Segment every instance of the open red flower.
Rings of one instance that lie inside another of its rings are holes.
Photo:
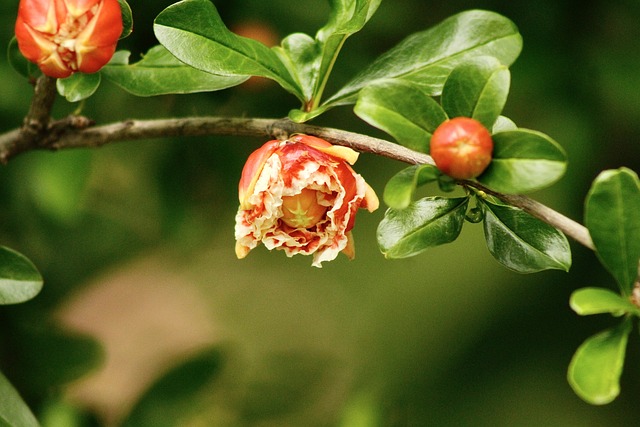
[[[361,207],[373,212],[380,203],[374,191],[349,165],[357,161],[358,153],[346,147],[334,146],[322,139],[305,135],[296,135],[286,141],[271,140],[250,155],[243,169],[239,187],[240,207],[236,217],[236,256],[243,258],[261,242],[269,249],[283,249],[289,257],[296,254],[313,255],[313,266],[320,267],[322,262],[335,259],[340,251],[353,258],[355,250],[351,231],[353,227],[357,210]]]
[[[117,42],[123,30],[121,10],[118,0],[20,0],[18,15],[15,27],[16,37],[20,51],[29,60],[37,64],[44,74],[56,78],[64,78],[78,71],[86,73],[96,72],[108,62],[114,54]]]

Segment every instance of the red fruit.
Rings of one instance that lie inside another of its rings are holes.
[[[458,117],[443,122],[433,133],[430,144],[430,154],[439,169],[445,174],[457,179],[471,179],[480,175],[488,166],[492,159],[493,143],[490,132],[477,120],[465,117]]]

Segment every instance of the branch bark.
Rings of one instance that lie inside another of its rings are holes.
[[[51,112],[56,96],[56,79],[43,75],[35,81],[34,95],[28,112],[24,119],[22,127],[9,132],[0,136],[0,162],[5,163],[10,156],[30,149],[38,146],[43,136],[47,133],[50,123]]]
[[[168,137],[176,137],[222,135],[251,136],[284,139],[292,134],[303,133],[317,136],[335,144],[349,147],[361,152],[376,154],[410,164],[434,164],[433,159],[427,154],[416,152],[394,143],[385,140],[342,130],[297,123],[284,119],[207,117],[198,117],[146,120],[129,120],[105,125],[90,127],[90,122],[85,118],[73,116],[48,124],[49,133],[44,134],[40,133],[37,139],[25,135],[24,128],[0,135],[0,162],[6,162],[20,153],[35,149],[45,149],[56,150],[74,148],[93,148],[116,142]],[[476,183],[467,183],[523,210],[558,229],[584,246],[593,250],[594,246],[587,229],[582,225],[554,210],[524,195],[510,195],[495,192]]]

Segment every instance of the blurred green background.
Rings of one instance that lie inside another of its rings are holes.
[[[614,285],[590,251],[572,243],[574,263],[571,273],[547,272],[525,277],[505,270],[492,260],[484,244],[481,227],[467,223],[459,241],[407,260],[386,261],[376,248],[375,229],[385,210],[359,214],[356,230],[357,260],[341,258],[316,270],[309,259],[255,249],[244,261],[235,260],[233,235],[237,183],[245,157],[265,140],[255,138],[213,137],[124,142],[94,150],[27,153],[0,167],[0,244],[19,250],[35,262],[45,278],[45,288],[37,298],[25,304],[0,308],[0,367],[46,426],[118,425],[128,419],[128,425],[265,426],[629,426],[638,420],[637,397],[640,393],[639,339],[631,339],[620,397],[610,405],[594,408],[575,396],[565,380],[566,367],[577,346],[590,335],[614,323],[608,317],[579,318],[568,307],[569,294],[577,287]],[[373,59],[412,32],[422,30],[459,11],[472,8],[494,9],[515,21],[524,37],[524,51],[512,69],[512,91],[505,111],[519,126],[544,131],[562,144],[570,155],[569,171],[561,183],[533,197],[574,218],[582,219],[582,204],[592,179],[603,169],[624,166],[640,171],[640,4],[636,1],[430,1],[384,2],[364,30],[349,39],[334,69],[327,96]],[[106,82],[84,107],[83,113],[101,123],[125,119],[201,115],[281,117],[297,106],[295,99],[270,82],[255,81],[224,92],[139,99]],[[238,31],[266,30],[277,40],[295,31],[314,34],[328,16],[326,1],[238,0],[215,3],[228,26]],[[0,61],[0,130],[18,127],[29,105],[31,86]],[[139,55],[155,44],[151,21],[171,0],[131,0],[135,32],[119,46]],[[361,155],[356,170],[381,194],[386,180],[405,165],[370,155]],[[348,108],[336,108],[312,123],[385,137],[358,120]],[[11,37],[18,0],[0,3],[0,43],[6,46]],[[194,362],[145,394],[163,374],[187,361]],[[55,117],[68,115],[78,106],[57,100]]]

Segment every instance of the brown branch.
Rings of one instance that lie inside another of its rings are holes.
[[[199,117],[147,120],[131,120],[93,127],[86,127],[88,120],[73,116],[51,124],[50,128],[56,130],[43,137],[38,144],[33,144],[27,149],[49,149],[54,150],[70,148],[94,148],[113,142],[154,138],[216,135],[261,136],[273,138],[286,138],[289,134],[300,133],[315,135],[335,144],[347,146],[359,151],[380,155],[413,164],[425,163],[434,164],[430,156],[407,149],[394,143],[360,134],[341,130],[296,123],[286,119],[236,118],[214,117]],[[17,144],[13,141],[20,138],[19,132],[13,131],[0,136],[0,159],[6,161],[26,150],[25,143]]]
[[[56,79],[44,75],[36,80],[33,98],[28,112],[23,124],[23,130],[37,133],[41,133],[49,124],[51,112],[56,96]]]
[[[520,208],[524,211],[541,220],[553,226],[582,245],[592,250],[595,250],[594,244],[586,227],[569,218],[541,203],[527,196],[515,194],[505,194],[496,192],[476,182],[470,182],[468,181],[464,184],[470,186],[496,197],[509,204]]]
[[[303,133],[318,136],[332,143],[350,147],[358,151],[379,155],[411,164],[434,164],[433,159],[429,156],[388,141],[342,130],[296,123],[286,119],[201,117],[148,120],[131,120],[93,127],[89,127],[90,121],[80,117],[71,117],[48,124],[49,132],[37,141],[30,139],[24,140],[25,136],[23,130],[16,130],[0,135],[0,161],[4,162],[21,153],[33,149],[48,149],[55,150],[73,148],[93,148],[114,142],[166,137],[178,137],[216,135],[255,136],[274,138],[284,138],[295,133]],[[594,249],[588,230],[582,225],[552,209],[526,196],[497,193],[477,183],[466,183],[525,211],[558,229],[587,248]]]
[[[37,79],[35,83],[34,94],[28,113],[24,119],[22,127],[0,136],[2,143],[0,143],[0,162],[5,163],[13,155],[36,147],[47,133],[49,128],[51,112],[56,96],[56,79],[44,75]]]

